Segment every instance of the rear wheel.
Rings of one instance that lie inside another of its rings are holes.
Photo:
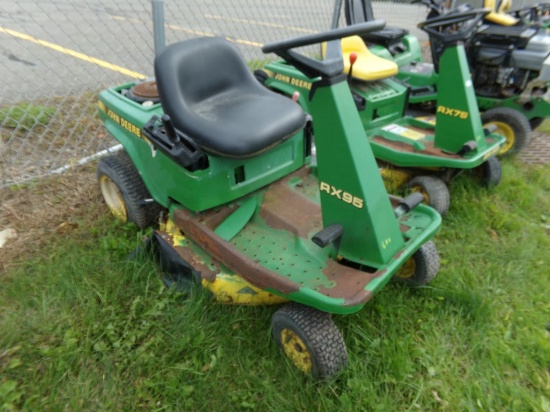
[[[531,137],[531,127],[529,121],[523,114],[516,110],[504,107],[498,107],[486,111],[480,116],[484,127],[489,125],[493,125],[497,128],[495,132],[502,135],[506,138],[506,142],[497,155],[511,154],[520,152],[523,148],[527,146]]]
[[[450,196],[449,191],[445,183],[440,178],[432,176],[417,176],[410,181],[408,185],[411,192],[418,192],[422,194],[424,198],[424,202],[435,209],[437,211],[443,216],[448,212],[450,205]]]
[[[99,160],[97,167],[97,178],[101,192],[109,208],[115,217],[119,218],[124,222],[134,222],[141,230],[155,224],[162,209],[160,205],[153,200],[142,179],[138,171],[129,157],[124,151],[116,155],[104,157]]]
[[[440,266],[440,259],[435,245],[433,241],[429,241],[423,245],[414,253],[412,257],[408,259],[395,275],[394,278],[397,282],[403,283],[409,286],[414,287],[422,286],[426,285],[436,277]]]
[[[292,302],[285,305],[274,313],[272,317],[272,333],[275,340],[295,366],[303,372],[311,375],[317,379],[326,379],[338,374],[347,364],[347,352],[344,341],[336,326],[331,319],[331,315],[313,308]]]

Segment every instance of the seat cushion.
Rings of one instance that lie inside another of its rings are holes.
[[[295,134],[305,125],[306,117],[300,106],[291,100],[268,90],[257,81],[234,46],[223,38],[197,38],[173,44],[165,48],[155,60],[155,75],[160,99],[165,113],[169,115],[175,128],[191,138],[205,151],[228,157],[250,157],[265,151]]]
[[[352,77],[360,80],[369,81],[377,80],[393,76],[398,73],[398,67],[396,63],[390,60],[374,55],[368,48],[359,36],[353,36],[342,39],[342,50],[344,58],[344,71],[349,74],[350,66],[350,54],[353,52],[357,53],[357,60],[353,66]]]

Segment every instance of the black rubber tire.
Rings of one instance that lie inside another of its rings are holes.
[[[153,200],[138,171],[125,151],[115,155],[107,156],[100,159],[97,166],[97,179],[103,196],[111,210],[118,217],[128,222],[133,222],[141,229],[147,228],[156,224],[163,207]],[[116,214],[111,207],[106,195],[103,190],[103,186],[102,179],[109,181],[115,185],[119,194],[122,198],[125,210],[125,218]]]
[[[532,131],[536,130],[544,121],[546,119],[542,117],[536,117],[529,120],[530,126]]]
[[[497,157],[491,157],[486,161],[475,169],[479,179],[482,186],[486,188],[492,188],[498,186],[501,180],[502,172],[500,162]]]
[[[520,112],[514,109],[503,107],[496,107],[483,112],[481,116],[482,123],[485,127],[489,123],[493,123],[499,126],[499,123],[510,128],[510,132],[513,133],[513,143],[507,142],[498,154],[499,156],[517,153],[529,144],[531,137],[531,127],[528,119]],[[497,134],[499,132],[508,138],[507,133],[503,130],[497,130]]]
[[[273,314],[271,324],[273,338],[285,353],[302,372],[309,373],[316,379],[328,379],[336,375],[347,365],[348,359],[346,347],[342,336],[333,322],[330,314],[323,312],[311,307],[292,302],[284,305]],[[306,350],[311,362],[309,370],[305,370],[286,352],[285,345],[283,334],[290,332],[301,340],[305,347],[294,345],[296,351],[302,353]]]
[[[434,176],[417,176],[409,181],[408,186],[411,191],[417,190],[428,198],[427,204],[432,207],[443,216],[447,213],[450,207],[450,194],[447,186],[443,180]]]
[[[440,258],[436,247],[433,241],[428,241],[417,250],[410,259],[410,262],[406,262],[400,270],[394,275],[394,280],[400,283],[406,284],[407,286],[414,287],[424,286],[431,282],[437,275],[440,267]]]

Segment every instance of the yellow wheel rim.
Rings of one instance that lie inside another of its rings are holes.
[[[420,186],[415,186],[411,188],[411,192],[416,192],[421,193],[424,199],[424,203],[429,205],[430,203],[430,199],[427,192]]]
[[[403,265],[396,274],[396,277],[402,279],[408,279],[414,276],[416,268],[416,264],[413,258],[409,258]]]
[[[498,154],[501,155],[507,152],[514,146],[515,142],[515,135],[514,131],[511,126],[503,122],[493,121],[483,125],[486,127],[490,125],[495,125],[497,128],[495,132],[505,137],[506,141],[501,149]]]
[[[283,329],[281,332],[281,343],[286,356],[290,358],[296,367],[305,373],[309,373],[312,368],[312,362],[310,353],[309,353],[305,344],[301,338],[293,331],[288,329]]]
[[[127,222],[127,212],[124,200],[122,195],[119,189],[115,183],[111,179],[105,175],[102,175],[99,180],[99,183],[102,194],[109,208],[115,217],[122,220],[123,222]]]

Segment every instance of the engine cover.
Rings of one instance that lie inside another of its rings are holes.
[[[550,54],[550,36],[543,32],[539,32],[530,39],[524,49],[515,49],[512,53],[512,57],[515,63],[516,67],[529,70],[540,71],[545,60]]]

